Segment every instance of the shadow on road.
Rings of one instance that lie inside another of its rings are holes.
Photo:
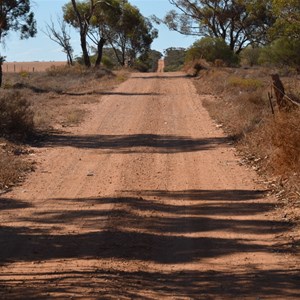
[[[113,91],[101,90],[93,90],[82,92],[70,92],[64,91],[60,89],[50,88],[44,88],[36,87],[32,85],[24,83],[18,83],[14,85],[14,88],[19,89],[29,89],[33,91],[35,93],[40,94],[55,93],[59,95],[77,96],[98,95],[102,96],[109,95],[130,96],[158,96],[162,95],[161,93],[149,92],[150,93],[140,92],[131,92],[133,93],[127,92],[120,92],[112,90]]]
[[[270,213],[275,208],[262,197],[265,191],[239,190],[188,190],[184,191],[139,191],[140,196],[132,197],[66,199],[48,199],[48,204],[52,209],[37,211],[29,218],[19,218],[18,222],[30,222],[31,227],[0,226],[0,244],[5,246],[0,248],[0,260],[3,267],[15,262],[37,263],[63,259],[105,260],[140,261],[171,266],[177,264],[198,262],[208,258],[216,258],[228,255],[243,253],[269,253],[282,250],[280,245],[270,246],[254,238],[243,238],[243,234],[250,234],[257,237],[262,234],[276,234],[286,232],[292,224],[284,222],[270,221],[259,218],[249,220],[243,216]],[[140,297],[147,300],[146,294],[158,293],[163,296],[189,297],[200,299],[199,295],[209,295],[218,298],[233,296],[275,295],[279,299],[283,297],[294,297],[299,291],[299,276],[295,271],[283,270],[264,270],[253,268],[252,272],[240,270],[224,272],[186,270],[181,272],[127,272],[120,270],[105,270],[89,271],[79,268],[72,272],[51,274],[59,278],[55,285],[52,281],[36,284],[45,274],[36,274],[35,286],[36,290],[25,288],[31,284],[31,280],[25,281],[21,287],[14,280],[2,279],[5,274],[0,275],[0,285],[4,290],[13,285],[12,295],[29,295],[31,299],[42,299],[41,291],[58,292],[65,296],[74,291],[73,283],[78,281],[77,287],[91,287],[98,284],[106,284],[107,296],[116,295],[132,298]],[[83,220],[86,233],[53,234],[52,228],[78,224]],[[9,199],[14,209],[27,207],[22,201]],[[188,204],[181,203],[176,204],[179,199],[186,200]],[[214,236],[215,232],[223,232],[224,236]],[[231,239],[228,233],[240,235]],[[165,199],[173,199],[172,204],[166,203]],[[210,234],[206,236],[196,236],[205,232]],[[60,207],[68,207],[64,211]]]
[[[169,75],[160,75],[163,73],[157,73],[157,75],[146,76],[132,75],[131,78],[146,80],[153,79],[167,79],[169,80],[181,78],[187,78],[191,77],[187,74],[182,73],[182,74],[175,73],[175,74],[171,72],[172,73],[166,73]],[[164,74],[166,74],[165,72]]]
[[[40,146],[54,147],[61,146],[88,149],[98,149],[105,150],[112,153],[141,153],[145,152],[158,153],[167,153],[190,152],[212,149],[219,146],[223,146],[226,147],[230,139],[221,137],[194,139],[190,137],[182,136],[148,134],[120,135],[82,135],[53,134],[47,137],[44,141],[40,143]]]
[[[234,272],[195,271],[179,272],[166,272],[162,273],[158,272],[135,271],[129,272],[118,270],[114,271],[100,270],[97,273],[86,270],[81,271],[57,272],[56,275],[59,279],[54,279],[50,281],[45,286],[45,280],[37,278],[54,275],[50,273],[35,273],[31,274],[36,278],[27,282],[17,286],[16,290],[10,290],[9,299],[19,299],[20,295],[27,299],[49,299],[49,295],[56,293],[63,296],[64,299],[71,298],[75,295],[75,299],[87,299],[87,294],[77,294],[77,289],[80,291],[89,291],[89,299],[163,299],[171,296],[176,299],[184,298],[205,300],[210,299],[265,299],[264,295],[277,295],[277,299],[298,299],[299,288],[297,286],[300,279],[299,275],[300,269],[293,271],[283,271],[279,269],[269,271],[267,270],[257,270],[247,273],[237,270]],[[5,282],[6,286],[15,285],[17,284],[13,280]],[[20,274],[11,274],[17,276]],[[26,288],[27,285],[32,288]]]

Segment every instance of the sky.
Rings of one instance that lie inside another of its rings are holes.
[[[37,37],[26,40],[20,40],[18,34],[13,33],[9,33],[9,36],[5,38],[5,45],[0,45],[0,54],[6,57],[6,61],[10,62],[19,61],[66,61],[66,55],[61,51],[61,47],[52,41],[42,32],[45,28],[46,23],[50,23],[52,17],[54,23],[58,16],[62,17],[62,6],[70,1],[67,0],[32,0],[32,10],[34,11],[38,29]],[[162,52],[169,47],[188,47],[195,41],[195,37],[188,37],[175,32],[170,31],[165,25],[155,25],[153,26],[159,30],[159,37],[155,39],[152,45],[152,49]],[[175,8],[166,0],[128,0],[131,4],[139,8],[140,12],[146,17],[150,17],[152,15],[162,18],[168,11]],[[76,31],[72,31],[71,36],[71,42],[74,49],[74,55],[77,56],[81,54],[79,35]]]

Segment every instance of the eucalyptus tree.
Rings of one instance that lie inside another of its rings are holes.
[[[276,37],[280,37],[284,36],[293,39],[300,39],[300,0],[273,0],[273,12],[276,17],[276,21],[271,31],[271,34]]]
[[[272,5],[272,0],[241,0],[237,1],[231,0],[169,0],[170,3],[176,8],[167,13],[163,20],[155,19],[159,22],[163,22],[171,29],[186,35],[207,36],[223,39],[229,45],[230,49],[238,54],[244,48],[250,44],[258,44],[266,42],[268,30],[274,22],[274,17],[271,9]]]
[[[119,52],[115,51],[119,62],[121,65],[125,65],[127,59],[132,64],[136,57],[145,53],[150,50],[151,45],[153,41],[158,35],[157,30],[153,28],[151,23],[149,19],[145,18],[140,12],[137,7],[133,6],[125,0],[118,0],[120,8],[118,11],[118,21],[111,26],[109,33],[107,37],[109,43],[113,49],[121,51]],[[121,52],[121,56],[117,54]]]
[[[94,66],[99,66],[102,58],[103,48],[108,43],[113,49],[120,65],[125,65],[126,59],[132,60],[138,55],[148,51],[153,40],[157,35],[157,31],[153,29],[149,20],[142,16],[139,10],[133,6],[126,0],[102,0],[96,1],[84,0],[76,2],[76,11],[74,8],[73,1],[66,4],[63,9],[64,13],[64,20],[82,32],[83,25],[79,21],[78,14],[84,20],[85,32],[84,30],[85,43],[87,38],[94,44],[97,51],[97,58]],[[84,58],[85,55],[83,50]]]
[[[93,0],[85,1],[80,1],[72,0],[63,7],[64,20],[71,25],[79,30],[80,38],[80,42],[83,55],[84,63],[86,67],[91,67],[90,57],[89,57],[87,41],[87,33],[88,35],[90,21],[93,15],[96,3],[97,2]]]

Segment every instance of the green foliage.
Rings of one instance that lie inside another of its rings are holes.
[[[243,48],[250,44],[259,44],[265,42],[267,38],[267,29],[274,23],[274,18],[270,8],[272,0],[255,0],[251,1],[247,0],[232,1],[216,0],[199,0],[195,1],[185,0],[169,0],[169,2],[175,6],[178,10],[173,10],[168,13],[163,20],[158,20],[158,22],[163,22],[172,30],[185,34],[204,36],[208,36],[216,38],[220,38],[227,42],[231,50],[240,53]]]
[[[30,1],[28,0],[10,1],[12,0],[1,0],[0,19],[0,43],[3,38],[7,35],[9,31],[16,31],[20,32],[21,39],[23,39],[35,36],[36,32],[37,32],[36,27],[36,22],[34,18],[34,13],[30,11],[31,7],[30,6]]]
[[[109,42],[112,47],[121,51],[122,55],[117,57],[121,65],[124,65],[126,58],[133,61],[139,56],[147,53],[150,49],[151,44],[158,34],[157,30],[153,29],[152,25],[148,19],[143,16],[137,8],[126,1],[120,0],[120,10],[121,14],[118,18],[118,22],[114,23],[111,27],[111,29],[107,37]]]
[[[270,34],[274,37],[280,37],[285,36],[294,39],[300,39],[300,0],[273,0],[273,12],[276,17],[276,21],[272,29],[271,27]]]
[[[243,50],[240,55],[241,63],[244,65],[252,66],[257,65],[259,65],[259,59],[261,54],[262,48],[249,46]]]
[[[120,65],[125,65],[127,59],[133,61],[139,56],[149,51],[153,39],[157,37],[157,31],[151,27],[153,26],[148,19],[144,17],[136,7],[131,5],[127,0],[107,0],[94,2],[94,5],[90,19],[88,21],[89,27],[87,31],[88,38],[95,44],[98,55],[100,55],[105,44],[109,44],[113,48]],[[64,19],[75,28],[80,28],[80,24],[74,11],[72,3],[69,3],[64,6]],[[77,10],[81,16],[86,16],[91,14],[91,10],[90,1],[87,0],[83,1],[77,1]],[[97,58],[96,62],[100,62]]]
[[[109,69],[113,69],[115,65],[114,65],[113,61],[107,56],[105,54],[102,58],[102,63],[105,67]]]
[[[21,138],[25,138],[32,132],[34,127],[33,118],[33,113],[31,109],[28,101],[22,97],[20,93],[16,92],[8,92],[1,96],[0,101],[0,135],[3,136],[12,135],[17,136]]]
[[[165,62],[165,66],[164,71],[169,72],[176,71],[180,70],[183,66],[185,61],[186,51],[186,49],[184,48],[178,48],[170,47],[164,51],[164,56],[165,56],[164,60]]]
[[[158,60],[164,55],[158,51],[154,50],[150,50],[149,52],[139,57],[136,61],[134,65],[134,68],[142,72],[153,72],[157,71],[158,65]]]
[[[117,56],[121,56],[122,54],[120,50],[111,48],[112,47],[105,47],[103,50],[103,60],[106,56],[106,60],[109,60],[112,65],[113,68],[116,68],[121,65],[120,64],[117,58],[116,52],[119,55]],[[103,62],[104,65],[104,60]]]
[[[292,39],[285,37],[283,37],[276,40],[268,46],[262,49],[260,55],[259,62],[262,64],[272,65],[282,67],[286,66],[299,67],[300,65],[300,55],[299,57],[300,49],[300,40],[296,39]]]
[[[204,59],[209,62],[213,62],[216,60],[220,60],[224,61],[228,65],[236,65],[238,62],[238,56],[235,54],[233,52],[223,39],[217,38],[205,37],[200,40],[196,41],[187,51],[186,58],[185,57],[186,62],[187,62],[199,59]]]

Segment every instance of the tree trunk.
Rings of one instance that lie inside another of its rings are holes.
[[[87,48],[87,44],[86,39],[88,28],[88,23],[92,14],[93,2],[91,2],[91,7],[90,16],[89,16],[85,18],[85,16],[81,17],[80,13],[77,8],[77,5],[75,0],[71,0],[72,4],[80,27],[80,33],[81,47],[82,49],[84,62],[86,67],[91,67],[90,57],[89,56]]]
[[[73,59],[71,54],[69,53],[67,53],[67,61],[69,66],[73,66]]]
[[[97,46],[97,58],[95,63],[95,67],[99,67],[102,60],[103,53],[103,49],[105,42],[106,44],[106,39],[102,37],[101,38]]]
[[[0,57],[1,61],[0,62],[0,88],[2,85],[2,78],[3,74],[2,70],[3,60],[2,59],[4,58]]]
[[[86,34],[81,32],[80,34],[81,40],[81,46],[83,54],[84,63],[86,67],[90,68],[91,66],[90,58],[88,53],[87,46],[86,38]]]
[[[0,87],[2,87],[2,78],[3,74],[2,69],[2,62],[0,62]]]

